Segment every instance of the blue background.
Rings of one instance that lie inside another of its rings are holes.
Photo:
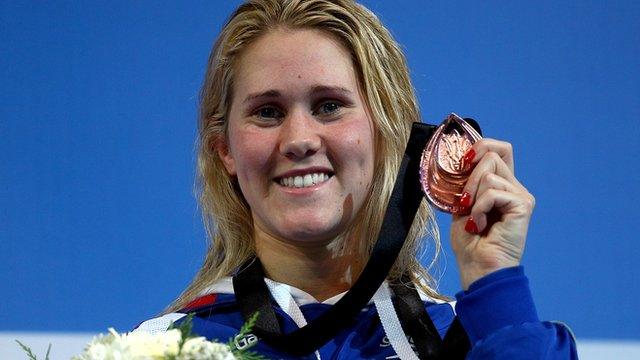
[[[2,1],[0,9],[0,331],[104,331],[109,325],[124,331],[161,310],[185,288],[201,263],[206,240],[193,194],[197,96],[211,44],[237,1],[158,4],[152,1],[141,2]],[[522,2],[476,2],[364,1],[392,31],[407,53],[424,120],[435,124],[451,111],[480,120],[486,135],[514,143],[517,175],[537,198],[524,261],[542,318],[560,319],[570,324],[579,338],[640,339],[639,223],[640,175],[638,171],[640,96],[640,1]],[[455,263],[447,243],[449,218],[439,215],[445,246],[441,291],[453,295],[459,287]]]

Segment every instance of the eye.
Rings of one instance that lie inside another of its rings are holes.
[[[280,119],[284,117],[284,113],[276,108],[277,107],[269,106],[264,106],[254,111],[253,116],[257,117],[259,119],[269,121],[276,120]]]
[[[334,101],[325,101],[320,104],[313,113],[315,115],[325,116],[337,114],[343,106],[340,102]]]

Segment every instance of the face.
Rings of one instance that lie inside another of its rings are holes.
[[[228,172],[237,178],[242,192],[251,209],[256,237],[269,236],[288,241],[305,244],[329,242],[348,227],[365,201],[372,180],[374,163],[374,135],[373,124],[361,95],[349,52],[330,36],[317,30],[288,30],[282,29],[269,32],[245,49],[236,66],[233,90],[233,100],[229,111],[226,143],[219,146],[218,151]]]

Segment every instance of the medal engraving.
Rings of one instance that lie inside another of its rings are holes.
[[[438,148],[438,155],[437,157],[439,166],[445,171],[452,174],[456,174],[463,171],[463,157],[467,150],[471,148],[472,144],[468,139],[459,134],[457,130],[454,130],[451,134],[443,135],[442,142]]]

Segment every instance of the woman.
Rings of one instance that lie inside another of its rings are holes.
[[[255,256],[262,265],[268,286],[277,304],[271,304],[285,333],[300,327],[336,302],[359,276],[375,242],[413,122],[420,118],[403,53],[373,13],[352,1],[256,0],[241,5],[225,26],[212,51],[201,96],[198,170],[201,187],[200,202],[212,243],[199,274],[163,317],[142,323],[139,330],[160,331],[187,312],[196,312],[195,331],[210,338],[225,339],[236,334],[243,322],[230,278]],[[423,201],[410,234],[382,289],[390,284],[398,293],[409,282],[419,289],[430,321],[442,338],[457,320],[461,323],[471,358],[493,355],[503,358],[575,357],[574,342],[565,326],[538,321],[520,263],[534,199],[514,176],[511,144],[484,138],[464,156],[474,167],[460,202],[470,215],[454,217],[450,236],[464,287],[454,308],[434,288],[433,280],[417,259],[426,227],[437,253],[440,241],[431,209]],[[420,334],[408,341],[401,328],[391,332],[389,322],[398,320],[392,305],[389,318],[381,312],[385,291],[350,324],[308,358],[411,358]],[[271,358],[293,357],[289,353],[258,340],[257,351]]]

